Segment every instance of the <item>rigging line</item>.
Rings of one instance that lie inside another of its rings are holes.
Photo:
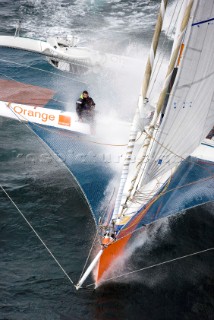
[[[206,181],[214,179],[214,175],[211,176],[206,178],[203,178],[192,182],[173,189],[171,189],[167,191],[163,191],[163,194],[162,192],[161,197],[167,193],[173,191],[177,189],[180,189],[187,186],[192,185],[197,183]],[[135,230],[129,232],[124,236],[118,239],[118,241],[129,235],[135,234],[134,233],[139,231],[139,229],[135,229]],[[152,199],[154,198],[150,199],[151,203],[150,201],[147,205],[149,206],[148,209],[160,198],[156,199],[156,198],[154,199],[155,201],[151,201],[154,200]],[[146,204],[144,208],[144,210],[142,207],[142,212],[147,211],[146,209],[147,209]],[[153,220],[153,221],[147,224],[146,225],[146,226],[152,224],[150,223],[154,223],[156,220]],[[195,206],[199,206],[201,204],[199,204]],[[165,218],[161,218],[157,220],[159,220]],[[145,212],[145,216],[146,214],[148,212]],[[127,223],[128,223],[131,221],[129,220]],[[150,207],[150,202],[151,204],[151,206]],[[125,230],[125,227],[124,229],[121,230]],[[182,210],[181,212],[183,212]]]
[[[60,263],[51,251],[47,246],[45,243],[36,231],[29,221],[21,211],[16,204],[9,195],[2,185],[0,185],[0,187],[10,201],[17,210],[28,225],[34,233],[39,240],[43,245],[53,259],[62,271],[72,285],[74,285],[74,283],[70,277]]]
[[[180,189],[187,186],[191,185],[201,182],[203,182],[208,180],[212,180],[214,177],[214,175],[211,175],[211,176],[197,180],[194,181],[184,185],[168,190],[161,194],[164,195],[175,190]],[[194,163],[194,164],[199,166],[210,173],[211,173],[211,170],[207,168],[206,168],[203,166],[190,160],[188,160],[188,162],[190,163]],[[135,192],[136,200],[141,197],[140,192],[140,191]],[[131,202],[133,202],[133,200],[131,199],[128,200]],[[168,149],[166,150],[169,150],[173,155],[174,153]],[[187,160],[187,159],[182,158],[182,159],[187,161]],[[163,147],[164,149],[165,147],[161,144]],[[154,137],[153,139],[156,141]],[[171,178],[173,176],[172,174]],[[176,153],[175,155],[177,156]],[[139,194],[137,193],[139,192]]]
[[[91,253],[95,244],[95,242],[97,238],[98,237],[98,241],[101,246],[101,242],[98,236],[98,235],[99,233],[99,229],[97,228],[95,236],[90,249],[85,263],[80,276],[79,279],[79,280],[81,279],[87,265],[89,259],[91,255]],[[102,222],[103,219],[106,214],[106,212],[108,209],[108,205],[104,208],[102,216],[100,216],[100,221]],[[109,202],[108,200],[108,204],[111,203],[112,200],[115,192],[115,187],[112,193]]]
[[[101,283],[116,279],[132,274],[142,271],[148,270],[162,265],[167,264],[180,260],[193,256],[197,255],[214,250],[214,247],[212,247],[204,250],[198,251],[193,253],[187,254],[183,256],[177,257],[173,259],[168,260],[155,264],[135,270],[129,272],[113,277],[108,278],[102,281]],[[92,283],[86,286],[87,287],[94,286],[95,284],[96,283]]]
[[[104,207],[103,211],[103,214],[99,216],[100,223],[103,223],[103,218],[106,216],[109,209],[109,205],[110,205],[113,199],[115,192],[115,188],[114,186],[113,191],[110,197],[111,198],[107,201],[107,205]]]
[[[121,232],[126,231],[133,227],[137,225],[146,214],[153,204],[161,197],[165,190],[167,190],[168,187],[171,181],[172,175],[171,175],[166,183],[166,184],[163,189],[159,194],[154,195],[154,196],[149,203],[145,204],[142,209],[140,209],[136,216],[134,214],[131,218],[124,226],[121,230]],[[126,225],[130,222],[130,223],[127,227]],[[129,232],[130,234],[133,232]],[[133,221],[132,219],[133,217]]]
[[[9,104],[8,106],[12,113],[16,116],[16,117],[20,124],[24,124],[29,131],[35,135],[35,136],[38,141],[47,151],[51,158],[55,161],[56,165],[60,168],[60,165],[56,158],[52,155],[51,151],[53,151],[49,147],[33,130],[28,124],[29,121],[23,122],[13,110],[12,107],[11,109]],[[76,183],[74,186],[74,187],[77,192],[86,203],[87,204],[94,219],[95,225],[96,227],[96,221],[93,212],[92,208],[85,194],[78,181],[72,173],[70,169],[69,169],[66,164],[65,167],[75,181]],[[79,190],[81,190],[81,193],[79,193]],[[64,163],[59,157],[58,158]],[[22,117],[24,118],[23,115]]]
[[[145,154],[138,162],[136,166],[137,168],[140,164],[139,173],[141,169],[141,176],[143,176],[145,172],[146,168],[146,167],[149,163],[150,159],[149,158],[149,154],[147,154],[147,153],[149,146],[148,142],[146,142],[147,146],[147,150]],[[146,139],[148,138],[147,132],[145,131],[145,127],[143,131],[143,133],[144,131],[147,136],[147,138],[146,137],[143,143],[143,147],[144,149],[146,145],[145,144]],[[155,127],[153,133],[155,137],[158,133],[158,127]],[[137,186],[135,186],[135,188],[134,195],[136,191],[140,182],[140,179],[137,184]],[[152,151],[154,140],[151,144],[150,151],[150,152]],[[146,157],[148,157],[147,161],[146,159],[145,161]],[[142,167],[143,163],[144,165],[142,169]],[[133,179],[136,177],[131,178]],[[134,184],[133,187],[134,189]],[[149,128],[151,128],[150,126]]]
[[[214,175],[212,175],[206,178],[202,178],[198,180],[193,181],[189,183],[176,187],[168,190],[163,193],[162,193],[161,197],[162,196],[173,191],[181,189],[186,187],[192,185],[210,180],[214,179]],[[141,196],[142,196],[140,191],[139,190],[139,195],[136,196],[137,200],[139,198],[140,200]]]
[[[79,280],[81,279],[83,274],[85,270],[89,259],[91,255],[91,253],[95,244],[95,242],[98,236],[99,230],[97,229],[94,239],[91,246],[86,260],[82,270],[81,274],[79,278]],[[100,244],[101,246],[101,243]]]
[[[84,141],[85,141],[95,144],[109,146],[116,147],[120,147],[127,146],[127,144],[112,144],[100,142],[87,139],[84,139]],[[21,116],[22,116],[25,122],[26,120],[29,123],[31,123],[36,126],[46,131],[51,132],[52,132],[52,130],[44,127],[43,126],[38,124],[39,123],[35,123],[31,122],[25,118],[24,118],[22,114]],[[70,137],[70,134],[66,132],[67,133],[63,132],[61,132],[58,134],[68,137]],[[72,137],[73,139],[78,140],[83,140],[80,137]],[[52,127],[55,129],[57,129],[57,128],[56,128]],[[60,129],[59,127],[58,130],[59,129]]]
[[[162,186],[159,186],[161,184],[160,183],[157,178],[156,181],[156,183],[152,190],[149,191],[148,189],[147,194],[148,201],[150,200],[156,195],[157,191],[158,190],[159,190],[163,187],[164,184],[165,186],[165,181],[164,183],[161,183]],[[134,195],[132,199],[131,197],[127,200],[131,203],[133,203],[139,199],[138,194],[138,192],[140,191],[136,190]],[[171,169],[171,174],[169,178],[169,182],[170,182],[173,176],[172,170]],[[163,193],[164,192],[161,192],[161,196]],[[165,189],[165,188],[164,186],[164,191]],[[158,185],[159,187],[158,189]]]
[[[145,134],[151,139],[161,146],[161,147],[170,152],[170,153],[184,161],[186,161],[190,163],[192,163],[198,166],[211,173],[211,171],[207,168],[206,168],[199,164],[190,160],[187,160],[187,158],[183,158],[183,157],[177,154],[170,149],[165,146],[156,139],[151,135],[147,132],[146,133],[145,128],[144,130]]]
[[[188,186],[199,183],[200,182],[202,182],[214,179],[214,175],[213,175],[211,176],[210,176],[206,178],[204,178],[197,180],[194,181],[183,185],[181,186],[179,186],[175,188],[170,189],[163,193],[162,195],[164,195],[175,190],[178,190],[187,186]]]
[[[46,70],[36,67],[29,66],[25,64],[20,63],[8,60],[2,59],[0,57],[0,61],[9,63],[21,66],[26,68],[30,68],[36,70],[42,71],[43,72],[52,74],[56,76],[57,76],[71,80],[82,83],[86,84],[86,82],[84,81],[79,80],[69,77],[59,74],[56,74],[58,73],[52,71]]]

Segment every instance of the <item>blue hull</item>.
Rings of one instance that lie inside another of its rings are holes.
[[[105,197],[105,191],[110,181],[115,174],[111,169],[109,165],[103,161],[99,157],[101,150],[100,146],[93,144],[88,141],[88,137],[74,133],[53,128],[42,127],[32,123],[29,123],[32,129],[53,151],[65,164],[77,180],[87,198],[94,215],[96,222],[98,222],[99,217],[104,213],[100,211],[101,204]]]
[[[171,179],[170,183],[164,191],[162,190],[156,195],[157,199],[146,212],[146,206],[142,207],[134,217],[122,228],[124,236],[124,230],[134,225],[135,230],[145,225],[149,224],[165,217],[171,216],[191,208],[205,203],[214,201],[214,163],[209,161],[202,160],[192,157],[188,157],[178,168]],[[139,223],[140,214],[142,217]]]

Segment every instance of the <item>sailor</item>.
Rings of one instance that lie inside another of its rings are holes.
[[[95,104],[93,100],[89,95],[87,91],[83,91],[76,103],[76,110],[79,120],[80,121],[84,121],[92,123],[94,122],[94,118],[95,110],[94,112],[95,106]]]

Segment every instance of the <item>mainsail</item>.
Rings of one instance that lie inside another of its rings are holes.
[[[162,114],[163,120],[159,128],[155,140],[151,142],[153,144],[149,161],[146,166],[144,175],[141,177],[140,186],[161,175],[178,164],[184,159],[191,154],[206,136],[213,126],[214,120],[214,98],[213,94],[214,68],[214,53],[213,30],[213,24],[205,21],[208,16],[214,17],[214,6],[212,1],[195,1],[193,6],[192,13],[185,36],[183,40],[184,51],[180,68],[178,65],[178,71],[173,88],[169,95],[169,99],[165,113]]]
[[[214,117],[213,89],[212,85],[214,77],[214,45],[212,40],[213,34],[213,24],[210,24],[205,18],[214,15],[213,2],[191,1],[186,1],[182,8],[183,18],[178,27],[164,86],[158,101],[155,114],[151,123],[144,131],[145,139],[140,151],[138,161],[136,162],[135,171],[126,187],[122,205],[127,204],[128,200],[133,199],[139,189],[151,181],[163,175],[171,169],[179,165],[186,157],[190,155],[206,136],[213,126]]]

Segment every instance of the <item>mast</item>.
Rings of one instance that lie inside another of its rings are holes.
[[[168,68],[163,87],[158,100],[155,113],[153,118],[148,128],[146,133],[146,137],[143,145],[140,151],[140,156],[138,161],[136,165],[136,171],[129,188],[125,203],[134,195],[137,188],[140,180],[142,185],[143,176],[145,176],[145,167],[148,160],[152,155],[148,156],[151,150],[151,145],[157,132],[158,127],[157,123],[167,94],[167,92],[172,75],[173,71],[174,70],[179,53],[183,37],[189,20],[192,7],[193,3],[193,0],[186,0],[183,5],[181,13],[182,18],[180,24],[177,29],[176,33],[176,37],[173,45],[172,52]]]
[[[143,110],[146,106],[146,97],[154,65],[154,61],[156,54],[158,44],[163,23],[165,13],[168,0],[162,0],[160,9],[155,29],[148,59],[145,72],[138,104],[130,132],[129,140],[126,153],[122,171],[120,183],[118,192],[116,200],[113,214],[113,218],[117,216],[119,212],[123,195],[124,188],[127,180],[129,169],[134,148],[138,132],[142,132],[143,130],[140,125],[140,118],[142,118],[142,114]]]

